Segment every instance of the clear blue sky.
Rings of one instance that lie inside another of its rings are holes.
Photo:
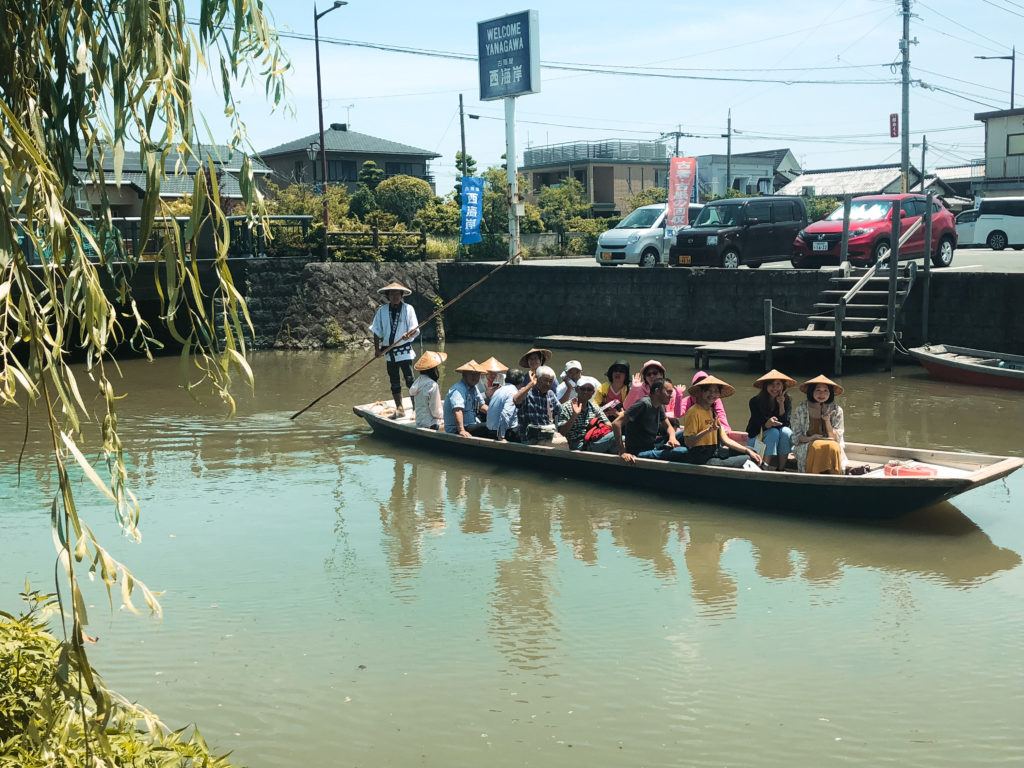
[[[898,0],[736,0],[725,2],[672,2],[544,1],[527,4],[353,0],[320,21],[326,123],[349,121],[354,130],[436,151],[443,156],[432,164],[440,194],[450,189],[455,177],[454,155],[459,147],[458,92],[463,92],[468,112],[496,118],[503,116],[501,102],[479,103],[475,63],[324,44],[324,37],[475,54],[476,21],[529,8],[539,10],[542,60],[607,65],[690,68],[677,74],[835,80],[898,80],[898,41],[901,31]],[[735,153],[789,146],[805,169],[899,161],[899,140],[888,138],[888,115],[901,110],[898,84],[776,84],[655,79],[543,70],[541,93],[519,98],[517,138],[520,162],[524,146],[578,140],[651,139],[678,126],[694,134],[721,134],[732,107]],[[976,61],[975,55],[1008,55],[1012,44],[1024,50],[1024,0],[914,0],[911,33],[920,42],[911,49],[912,77],[961,94],[911,88],[911,138],[916,143],[928,128],[929,166],[957,164],[983,155],[983,129],[973,113],[1009,106],[1010,61]],[[292,65],[288,78],[290,112],[269,113],[259,87],[238,92],[253,147],[259,151],[316,130],[316,89],[313,42],[282,39]],[[504,150],[504,127],[500,119],[467,120],[467,146],[482,168],[497,163]],[[312,3],[268,0],[275,26],[286,32],[312,34]],[[221,125],[217,87],[204,85],[196,90],[199,105],[215,130]],[[684,139],[680,148],[688,155],[726,151],[724,138]],[[1024,66],[1017,81],[1017,104],[1024,107]],[[913,148],[912,161],[919,163],[920,148]]]

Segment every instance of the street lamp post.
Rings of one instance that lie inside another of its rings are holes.
[[[334,0],[333,5],[323,12],[318,13],[314,3],[314,26],[316,69],[319,125],[319,148],[321,161],[322,203],[322,217],[324,230],[322,252],[322,258],[326,262],[328,253],[327,235],[329,226],[328,199],[327,194],[327,164],[324,129],[322,90],[318,27],[319,19],[340,7],[348,4],[346,0]]]
[[[1014,46],[1010,55],[996,56],[990,56],[978,55],[973,58],[984,60],[1011,60],[1011,77],[1010,100],[1010,110],[1014,109],[1015,101],[1015,69],[1016,59]]]

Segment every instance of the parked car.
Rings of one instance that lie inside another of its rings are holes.
[[[901,208],[901,236],[924,215],[928,198],[919,194],[889,194],[856,197],[852,200],[848,249],[848,258],[852,265],[870,266],[888,255],[891,249],[892,212],[897,203]],[[843,207],[839,206],[829,216],[802,229],[794,241],[792,263],[795,268],[819,268],[822,264],[839,264],[844,214]],[[940,201],[933,199],[932,228],[933,251],[931,255],[932,264],[939,268],[951,265],[958,238],[953,214]],[[899,251],[901,260],[925,257],[925,231],[921,225]]]
[[[1008,198],[984,198],[980,200],[977,208],[961,212],[956,218],[956,227],[959,243],[964,244],[986,245],[994,250],[1002,250],[1008,246],[1018,250],[1024,249],[1024,198],[1018,197]]]
[[[621,264],[636,264],[643,267],[652,267],[666,262],[668,249],[675,237],[676,231],[666,227],[666,204],[653,204],[636,208],[613,228],[602,233],[598,239],[595,259],[601,266],[617,266]],[[689,206],[689,217],[692,222],[704,205],[694,203]]]
[[[807,215],[804,200],[798,197],[780,196],[724,199],[708,203],[694,221],[693,226],[677,235],[675,246],[670,251],[669,263],[675,266],[706,266],[736,268],[743,264],[755,268],[766,262],[789,260],[792,256],[792,244],[797,232],[807,225]]]

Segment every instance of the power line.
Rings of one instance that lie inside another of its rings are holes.
[[[987,41],[994,43],[1004,49],[1008,47],[1003,43],[965,25],[961,21],[954,19],[931,7],[925,3],[918,0],[918,5],[925,8],[959,27]]]
[[[922,72],[941,77],[945,79],[951,80],[984,89],[994,91],[1001,94],[1007,94],[1010,92],[1006,89],[1002,89],[962,79],[925,69],[920,67],[916,67],[917,71]]]
[[[1024,14],[1021,13],[997,4],[991,0],[983,0],[981,1],[993,7],[1004,11],[1018,17],[1024,18]]]
[[[920,21],[919,20],[918,25],[944,36],[966,43],[976,48],[980,48],[991,52],[1002,53],[1006,50],[1003,48],[994,48],[990,46],[978,43],[974,41],[954,35]]]
[[[632,77],[720,82],[769,83],[789,85],[890,85],[897,81],[890,79],[854,79],[842,80],[787,78],[750,78],[687,74],[681,72],[653,71],[615,68],[610,66],[579,63],[555,63],[542,61],[540,65],[543,69]],[[477,61],[477,56],[469,53],[403,46],[321,36],[320,42],[324,44],[351,47],[459,61]],[[314,39],[312,35],[292,32],[278,32],[279,37],[309,42]]]
[[[916,85],[925,89],[939,91],[973,103],[993,109],[999,109],[996,105],[973,98],[974,94],[969,94],[949,88],[924,82],[923,80],[918,79],[910,81],[912,85]]]

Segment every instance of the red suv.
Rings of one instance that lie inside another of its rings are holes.
[[[920,220],[926,210],[927,198],[919,194],[886,194],[853,198],[851,209],[848,254],[851,264],[870,266],[889,254],[893,206],[898,203],[902,208],[901,233],[905,233],[914,223]],[[841,205],[825,219],[811,224],[799,232],[794,242],[792,263],[795,268],[815,268],[827,263],[838,264],[843,227],[843,209]],[[948,267],[952,262],[957,236],[954,215],[937,200],[933,200],[932,229],[933,252],[930,256],[934,267]],[[924,228],[922,224],[900,248],[901,260],[925,257]]]

